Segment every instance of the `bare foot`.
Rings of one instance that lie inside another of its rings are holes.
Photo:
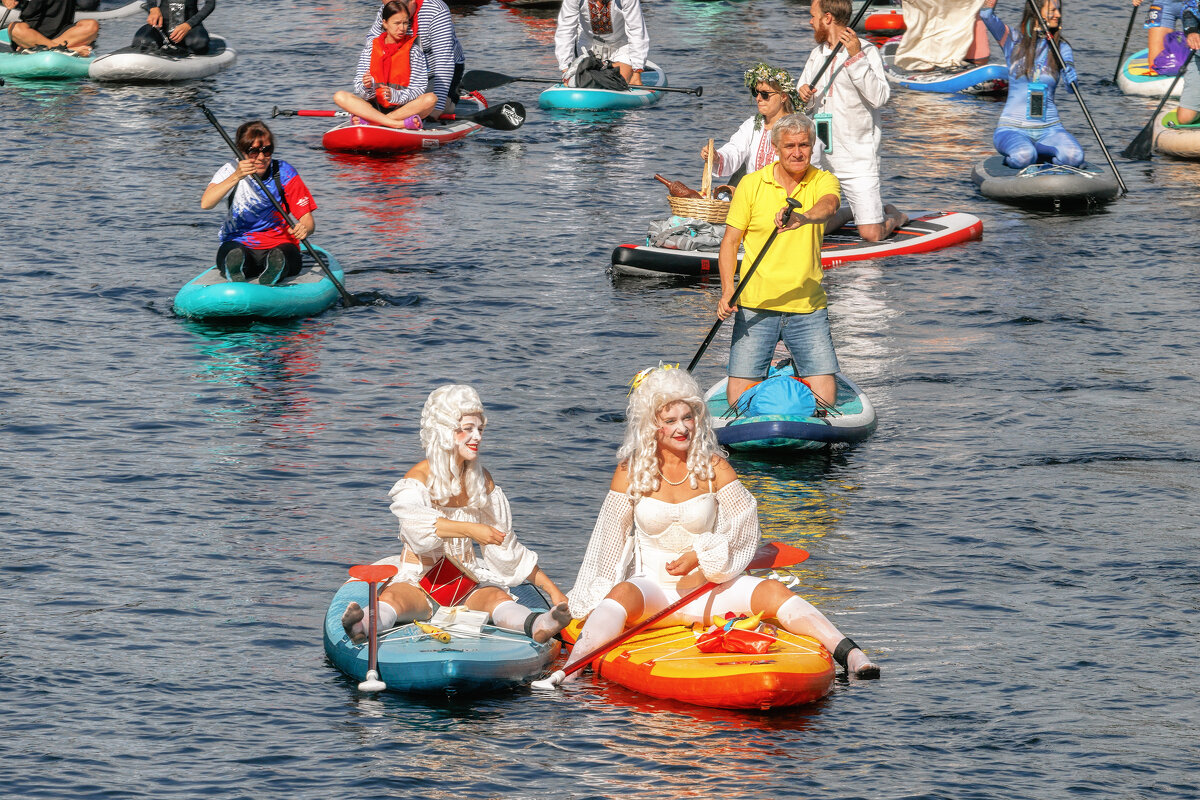
[[[342,617],[342,624],[347,635],[354,644],[363,644],[368,638],[363,621],[365,614],[362,608],[355,602],[350,602],[347,607]]]
[[[572,619],[566,602],[557,605],[537,618],[532,627],[532,637],[536,642],[543,643],[547,641],[569,624]]]
[[[880,668],[872,662],[861,649],[855,649],[847,656],[847,667],[849,672],[859,679],[876,679],[880,677]]]

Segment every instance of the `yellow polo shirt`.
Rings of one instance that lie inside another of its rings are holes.
[[[820,261],[820,251],[824,230],[824,225],[807,225],[778,235],[738,299],[737,305],[749,308],[794,313],[810,313],[826,306],[826,296],[822,286],[823,272]],[[738,185],[727,216],[727,224],[746,232],[743,240],[745,254],[742,264],[743,275],[748,270],[775,227],[775,216],[786,204],[787,193],[774,177],[775,161],[760,170],[745,176]],[[823,197],[831,194],[840,198],[840,185],[834,174],[810,166],[791,196],[803,203],[802,211],[807,212]]]

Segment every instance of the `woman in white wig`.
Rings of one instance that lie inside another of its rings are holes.
[[[618,465],[594,529],[575,585],[568,595],[572,616],[587,619],[567,667],[620,634],[625,628],[655,614],[709,580],[720,585],[661,620],[661,626],[704,623],[727,612],[776,618],[788,632],[816,637],[849,673],[863,678],[878,677],[879,670],[853,641],[845,637],[820,611],[779,582],[743,574],[759,545],[760,534],[755,501],[739,480],[718,445],[699,386],[690,374],[678,368],[657,367],[639,375],[628,404],[625,441],[618,452]]]
[[[445,385],[431,392],[422,410],[420,436],[427,458],[408,471],[390,490],[391,510],[399,519],[399,537],[404,543],[403,554],[395,561],[400,571],[379,596],[379,631],[403,622],[430,619],[436,604],[419,586],[420,578],[444,555],[473,571],[480,584],[462,602],[471,609],[488,612],[496,626],[525,633],[541,643],[548,640],[570,621],[564,595],[537,564],[537,555],[518,542],[513,532],[508,499],[480,463],[478,451],[487,420],[476,390],[464,385]],[[506,589],[528,580],[548,594],[556,607],[540,614],[519,604]],[[366,640],[369,620],[360,605],[351,602],[341,619],[349,637],[357,643]],[[480,545],[481,557],[476,554],[475,544]]]

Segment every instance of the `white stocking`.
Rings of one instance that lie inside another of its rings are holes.
[[[775,616],[785,629],[794,634],[811,636],[817,639],[831,653],[835,653],[843,641],[850,642],[821,612],[801,597],[793,596],[780,606]],[[878,676],[878,668],[874,666],[863,651],[855,646],[845,657],[847,671],[856,674],[866,675],[869,670],[873,670],[872,678]]]
[[[579,638],[571,652],[571,656],[564,668],[569,667],[578,661],[588,656],[595,650],[619,635],[625,628],[628,614],[625,608],[616,600],[604,599],[589,615]],[[570,682],[579,673],[575,673],[565,679]]]
[[[498,627],[526,634],[539,643],[546,642],[570,622],[570,615],[563,603],[537,615],[534,620],[528,619],[536,613],[511,599],[500,603],[491,612],[492,623]]]

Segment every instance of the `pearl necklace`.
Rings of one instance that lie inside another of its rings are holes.
[[[691,477],[691,473],[687,472],[681,480],[677,482],[667,479],[665,475],[660,468],[659,473],[661,478],[669,484],[673,486],[677,486],[681,485],[685,482]]]

